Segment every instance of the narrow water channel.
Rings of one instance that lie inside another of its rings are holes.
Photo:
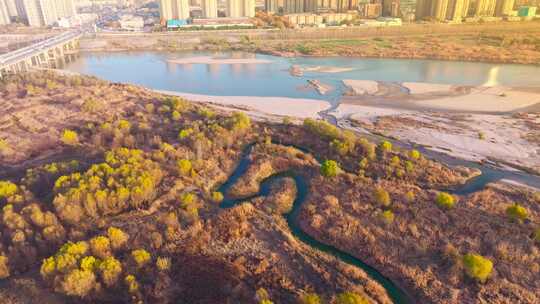
[[[332,246],[323,243],[315,239],[303,231],[298,223],[297,219],[301,211],[302,205],[305,201],[309,192],[309,186],[304,178],[293,171],[287,171],[278,173],[271,176],[262,181],[260,187],[259,192],[247,198],[234,199],[227,196],[228,191],[248,169],[251,163],[249,156],[253,148],[253,143],[244,149],[239,163],[229,178],[218,190],[224,194],[225,198],[219,207],[226,208],[230,208],[258,196],[265,196],[269,195],[273,183],[282,178],[289,177],[293,178],[296,184],[297,190],[297,195],[294,201],[292,209],[289,213],[283,214],[294,237],[305,244],[317,250],[324,252],[333,256],[345,263],[360,268],[366,272],[370,278],[376,281],[383,286],[394,303],[399,304],[411,304],[415,302],[402,290],[391,281],[374,268],[353,256]]]

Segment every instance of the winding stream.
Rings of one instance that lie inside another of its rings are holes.
[[[243,151],[239,163],[226,182],[221,185],[218,190],[226,196],[220,205],[221,208],[230,208],[249,200],[259,196],[267,196],[270,194],[271,186],[274,182],[282,178],[289,177],[294,179],[297,189],[297,195],[294,200],[292,210],[285,214],[283,214],[294,237],[305,244],[317,250],[324,252],[333,256],[345,263],[360,268],[367,273],[369,277],[377,282],[384,287],[392,301],[397,304],[406,304],[415,303],[414,299],[403,290],[373,267],[365,263],[358,258],[337,248],[319,241],[304,232],[298,223],[297,219],[301,211],[301,208],[307,197],[309,192],[309,186],[303,176],[291,170],[277,173],[270,176],[262,181],[258,192],[248,197],[240,198],[232,198],[227,195],[228,191],[246,172],[251,164],[250,155],[255,144],[251,143]],[[503,178],[508,173],[493,169],[487,169],[486,166],[476,165],[483,170],[481,175],[470,180],[466,184],[451,192],[462,195],[469,194],[482,189],[489,183]],[[309,154],[311,152],[307,149],[293,145],[289,145]],[[462,161],[455,164],[463,165]],[[486,168],[489,172],[485,172]],[[466,163],[470,165],[473,163]]]
[[[390,280],[374,268],[353,256],[332,246],[320,242],[303,231],[298,223],[297,218],[300,213],[302,205],[305,201],[308,195],[309,187],[304,177],[292,171],[286,171],[274,174],[265,179],[261,182],[259,192],[247,198],[233,199],[226,195],[231,186],[235,184],[241,176],[243,176],[251,164],[251,161],[249,157],[254,145],[250,144],[244,150],[239,163],[229,178],[218,190],[224,194],[225,198],[219,207],[224,208],[230,208],[258,196],[265,196],[269,195],[271,189],[271,185],[276,181],[282,178],[289,177],[293,178],[296,184],[297,190],[297,194],[290,212],[283,214],[294,237],[300,241],[313,248],[331,255],[346,263],[362,269],[367,273],[370,278],[376,281],[383,286],[394,303],[403,304],[415,303],[408,295]]]

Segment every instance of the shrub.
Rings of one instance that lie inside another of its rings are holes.
[[[181,140],[182,140],[188,137],[193,133],[193,129],[189,128],[190,129],[184,129],[179,132],[178,139]]]
[[[191,172],[192,168],[192,164],[190,160],[184,159],[182,159],[178,161],[177,164],[178,171],[180,175],[185,176],[189,174]]]
[[[169,270],[171,266],[171,262],[170,258],[166,257],[158,257],[156,261],[156,266],[158,270],[163,272]]]
[[[407,160],[405,163],[405,168],[406,172],[410,173],[414,171],[414,165],[411,161]]]
[[[132,250],[131,254],[136,264],[139,268],[144,266],[150,261],[151,257],[149,252],[143,249]]]
[[[540,243],[540,228],[537,228],[533,233],[533,239],[536,243]]]
[[[234,112],[229,122],[230,129],[234,131],[239,131],[244,130],[250,127],[251,121],[249,117],[244,113],[240,112]]]
[[[382,206],[386,207],[390,205],[391,203],[391,199],[389,194],[386,190],[381,187],[377,187],[374,192],[375,199],[376,203]]]
[[[408,191],[405,195],[405,200],[409,203],[410,203],[414,202],[415,198],[415,195],[413,191],[411,190],[412,191]]]
[[[104,282],[109,288],[115,285],[122,271],[122,267],[119,261],[113,257],[108,257],[102,261],[99,265],[99,269]]]
[[[512,220],[520,222],[526,219],[528,215],[527,209],[526,209],[522,206],[518,204],[512,204],[514,205],[510,206],[506,209],[506,213]]]
[[[122,119],[118,121],[117,125],[119,130],[127,132],[129,131],[131,127],[131,123],[129,121]]]
[[[382,141],[378,146],[379,150],[384,153],[391,152],[393,147],[391,142],[387,141]]]
[[[79,143],[78,135],[75,131],[69,130],[64,130],[61,137],[61,140],[64,144],[69,145],[71,146],[76,145]]]
[[[122,231],[121,229],[113,227],[109,227],[107,231],[107,234],[110,241],[110,244],[113,250],[117,250],[123,247],[127,242],[129,238],[129,235]]]
[[[319,296],[315,293],[305,293],[307,294],[303,294],[300,298],[300,303],[303,304],[321,304],[322,302]]]
[[[421,155],[421,154],[418,150],[414,149],[409,152],[409,157],[414,160],[416,160],[420,159]]]
[[[337,176],[340,170],[340,168],[336,161],[331,160],[327,160],[322,163],[320,171],[322,176],[331,178]]]
[[[171,115],[172,119],[175,121],[179,121],[181,117],[181,114],[177,111],[173,111]]]
[[[18,192],[18,187],[14,183],[7,181],[0,181],[0,199],[5,199],[9,197],[10,197]]]
[[[86,270],[74,269],[67,275],[62,283],[62,291],[67,295],[73,296],[84,297],[88,295],[94,288],[96,284],[96,278],[93,272]]]
[[[137,292],[139,288],[139,285],[134,275],[127,275],[124,280],[124,281],[128,287],[128,292],[132,294]]]
[[[8,261],[8,257],[4,256],[5,255],[0,255],[0,279],[4,279],[10,276],[9,266]]]
[[[123,148],[119,148],[105,153],[105,162],[93,165],[84,173],[74,173],[68,176],[60,176],[55,183],[55,190],[57,194],[53,202],[57,215],[63,220],[73,224],[77,224],[88,217],[95,218],[101,215],[116,214],[129,208],[137,208],[151,199],[156,195],[157,186],[161,180],[163,173],[158,163],[145,158],[144,152],[140,150]]]
[[[388,223],[392,223],[395,217],[394,213],[390,210],[386,210],[381,213],[380,212],[380,217],[384,222]]]
[[[103,259],[111,255],[110,241],[107,237],[103,236],[99,236],[92,238],[90,241],[90,247],[93,254],[98,257]]]
[[[330,144],[330,147],[341,156],[345,156],[346,155],[354,150],[354,142],[352,141],[343,141],[338,139],[334,139]]]
[[[436,198],[436,202],[439,207],[446,209],[451,209],[455,204],[455,198],[450,194],[444,192],[440,192],[437,196]]]
[[[390,162],[390,166],[394,167],[398,167],[400,164],[400,159],[397,155],[392,157]]]
[[[80,267],[82,270],[86,270],[94,272],[94,271],[98,269],[100,262],[99,260],[92,256],[89,256],[82,258],[80,262]]]
[[[212,198],[211,198],[213,202],[217,203],[221,203],[223,201],[224,197],[222,193],[218,191],[216,191],[212,193]]]
[[[40,273],[43,278],[46,278],[54,274],[56,269],[56,262],[54,257],[50,257],[43,260],[40,270]]]
[[[65,244],[59,249],[58,253],[61,254],[67,254],[72,255],[77,258],[79,258],[87,254],[89,247],[88,243],[84,241],[80,241],[75,243],[69,242]]]
[[[338,294],[336,297],[336,304],[369,304],[369,301],[364,297],[363,296],[356,293],[350,292],[345,292]]]
[[[186,209],[187,208],[194,203],[195,199],[195,195],[191,193],[183,193],[180,199],[182,208]]]
[[[469,253],[463,257],[463,261],[466,273],[470,277],[482,283],[485,282],[491,273],[493,268],[493,265],[492,261],[480,255],[476,254]]]
[[[340,132],[338,128],[331,124],[325,121],[316,120],[309,118],[304,120],[303,125],[307,130],[324,138],[324,139],[331,140],[339,138]]]

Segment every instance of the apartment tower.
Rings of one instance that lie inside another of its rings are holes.
[[[515,0],[497,0],[495,10],[495,16],[501,17],[510,15],[513,10],[515,2]]]
[[[10,15],[6,4],[4,0],[0,0],[0,25],[3,25],[11,23],[11,19],[10,21],[11,16]]]
[[[204,19],[205,18],[216,18],[218,17],[217,12],[217,0],[201,0],[201,7]]]
[[[476,5],[475,16],[494,16],[495,12],[496,2],[496,0],[477,0]]]
[[[160,17],[162,21],[173,20],[177,19],[184,20],[190,18],[189,4],[189,0],[160,0],[159,5]]]

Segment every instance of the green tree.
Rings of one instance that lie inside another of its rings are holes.
[[[387,141],[382,141],[379,145],[378,147],[381,152],[386,153],[391,152],[393,147],[391,142]]]
[[[391,200],[390,195],[385,189],[381,187],[377,187],[374,192],[374,195],[376,203],[382,206],[386,207],[390,205],[391,204]]]
[[[113,227],[109,227],[107,231],[107,235],[110,241],[110,244],[113,250],[117,250],[123,247],[127,242],[129,238],[129,235],[122,231],[121,229]]]
[[[450,209],[454,207],[455,203],[455,198],[450,194],[444,192],[440,192],[437,196],[436,198],[436,202],[439,207],[446,209]]]
[[[151,259],[150,253],[147,251],[143,249],[136,249],[131,252],[131,255],[134,260],[138,268],[142,267],[148,263]]]
[[[395,217],[394,213],[390,210],[386,210],[381,213],[380,212],[380,217],[383,221],[387,223],[391,223],[393,222]]]
[[[336,161],[330,160],[325,160],[322,164],[320,169],[321,175],[325,177],[332,178],[338,175],[340,168]]]
[[[319,296],[315,293],[304,293],[300,298],[300,303],[303,304],[321,304],[322,302]]]
[[[213,202],[217,203],[221,203],[223,201],[224,197],[222,193],[218,191],[216,191],[212,193],[212,198],[211,198]]]
[[[416,160],[420,159],[421,155],[421,154],[418,150],[414,149],[409,152],[409,157],[414,160]]]
[[[88,295],[92,291],[96,285],[96,278],[94,273],[88,270],[74,269],[66,276],[61,285],[62,287],[62,291],[67,295],[73,296],[84,297]]]
[[[61,140],[64,144],[69,145],[71,146],[76,145],[79,143],[78,135],[75,131],[69,130],[64,130],[61,137]]]
[[[398,167],[400,164],[400,158],[396,155],[392,157],[390,162],[390,166],[394,167]]]
[[[369,301],[364,297],[363,296],[353,292],[345,292],[338,294],[336,297],[336,304],[369,304]]]
[[[533,239],[535,242],[540,244],[540,226],[538,229],[537,227],[533,233]]]
[[[506,210],[506,214],[513,220],[519,222],[521,222],[527,218],[528,214],[527,209],[526,209],[522,206],[516,203],[511,206],[509,206]]]
[[[465,268],[466,274],[470,277],[482,283],[485,282],[490,275],[493,269],[493,265],[492,261],[480,255],[472,253],[464,255],[463,262]]]
[[[192,164],[190,160],[184,159],[182,159],[178,161],[177,164],[178,171],[180,175],[185,176],[191,173],[192,168]]]
[[[108,257],[102,261],[99,265],[99,269],[101,273],[103,280],[108,287],[114,286],[118,280],[122,271],[122,265],[118,260],[113,257]]]

